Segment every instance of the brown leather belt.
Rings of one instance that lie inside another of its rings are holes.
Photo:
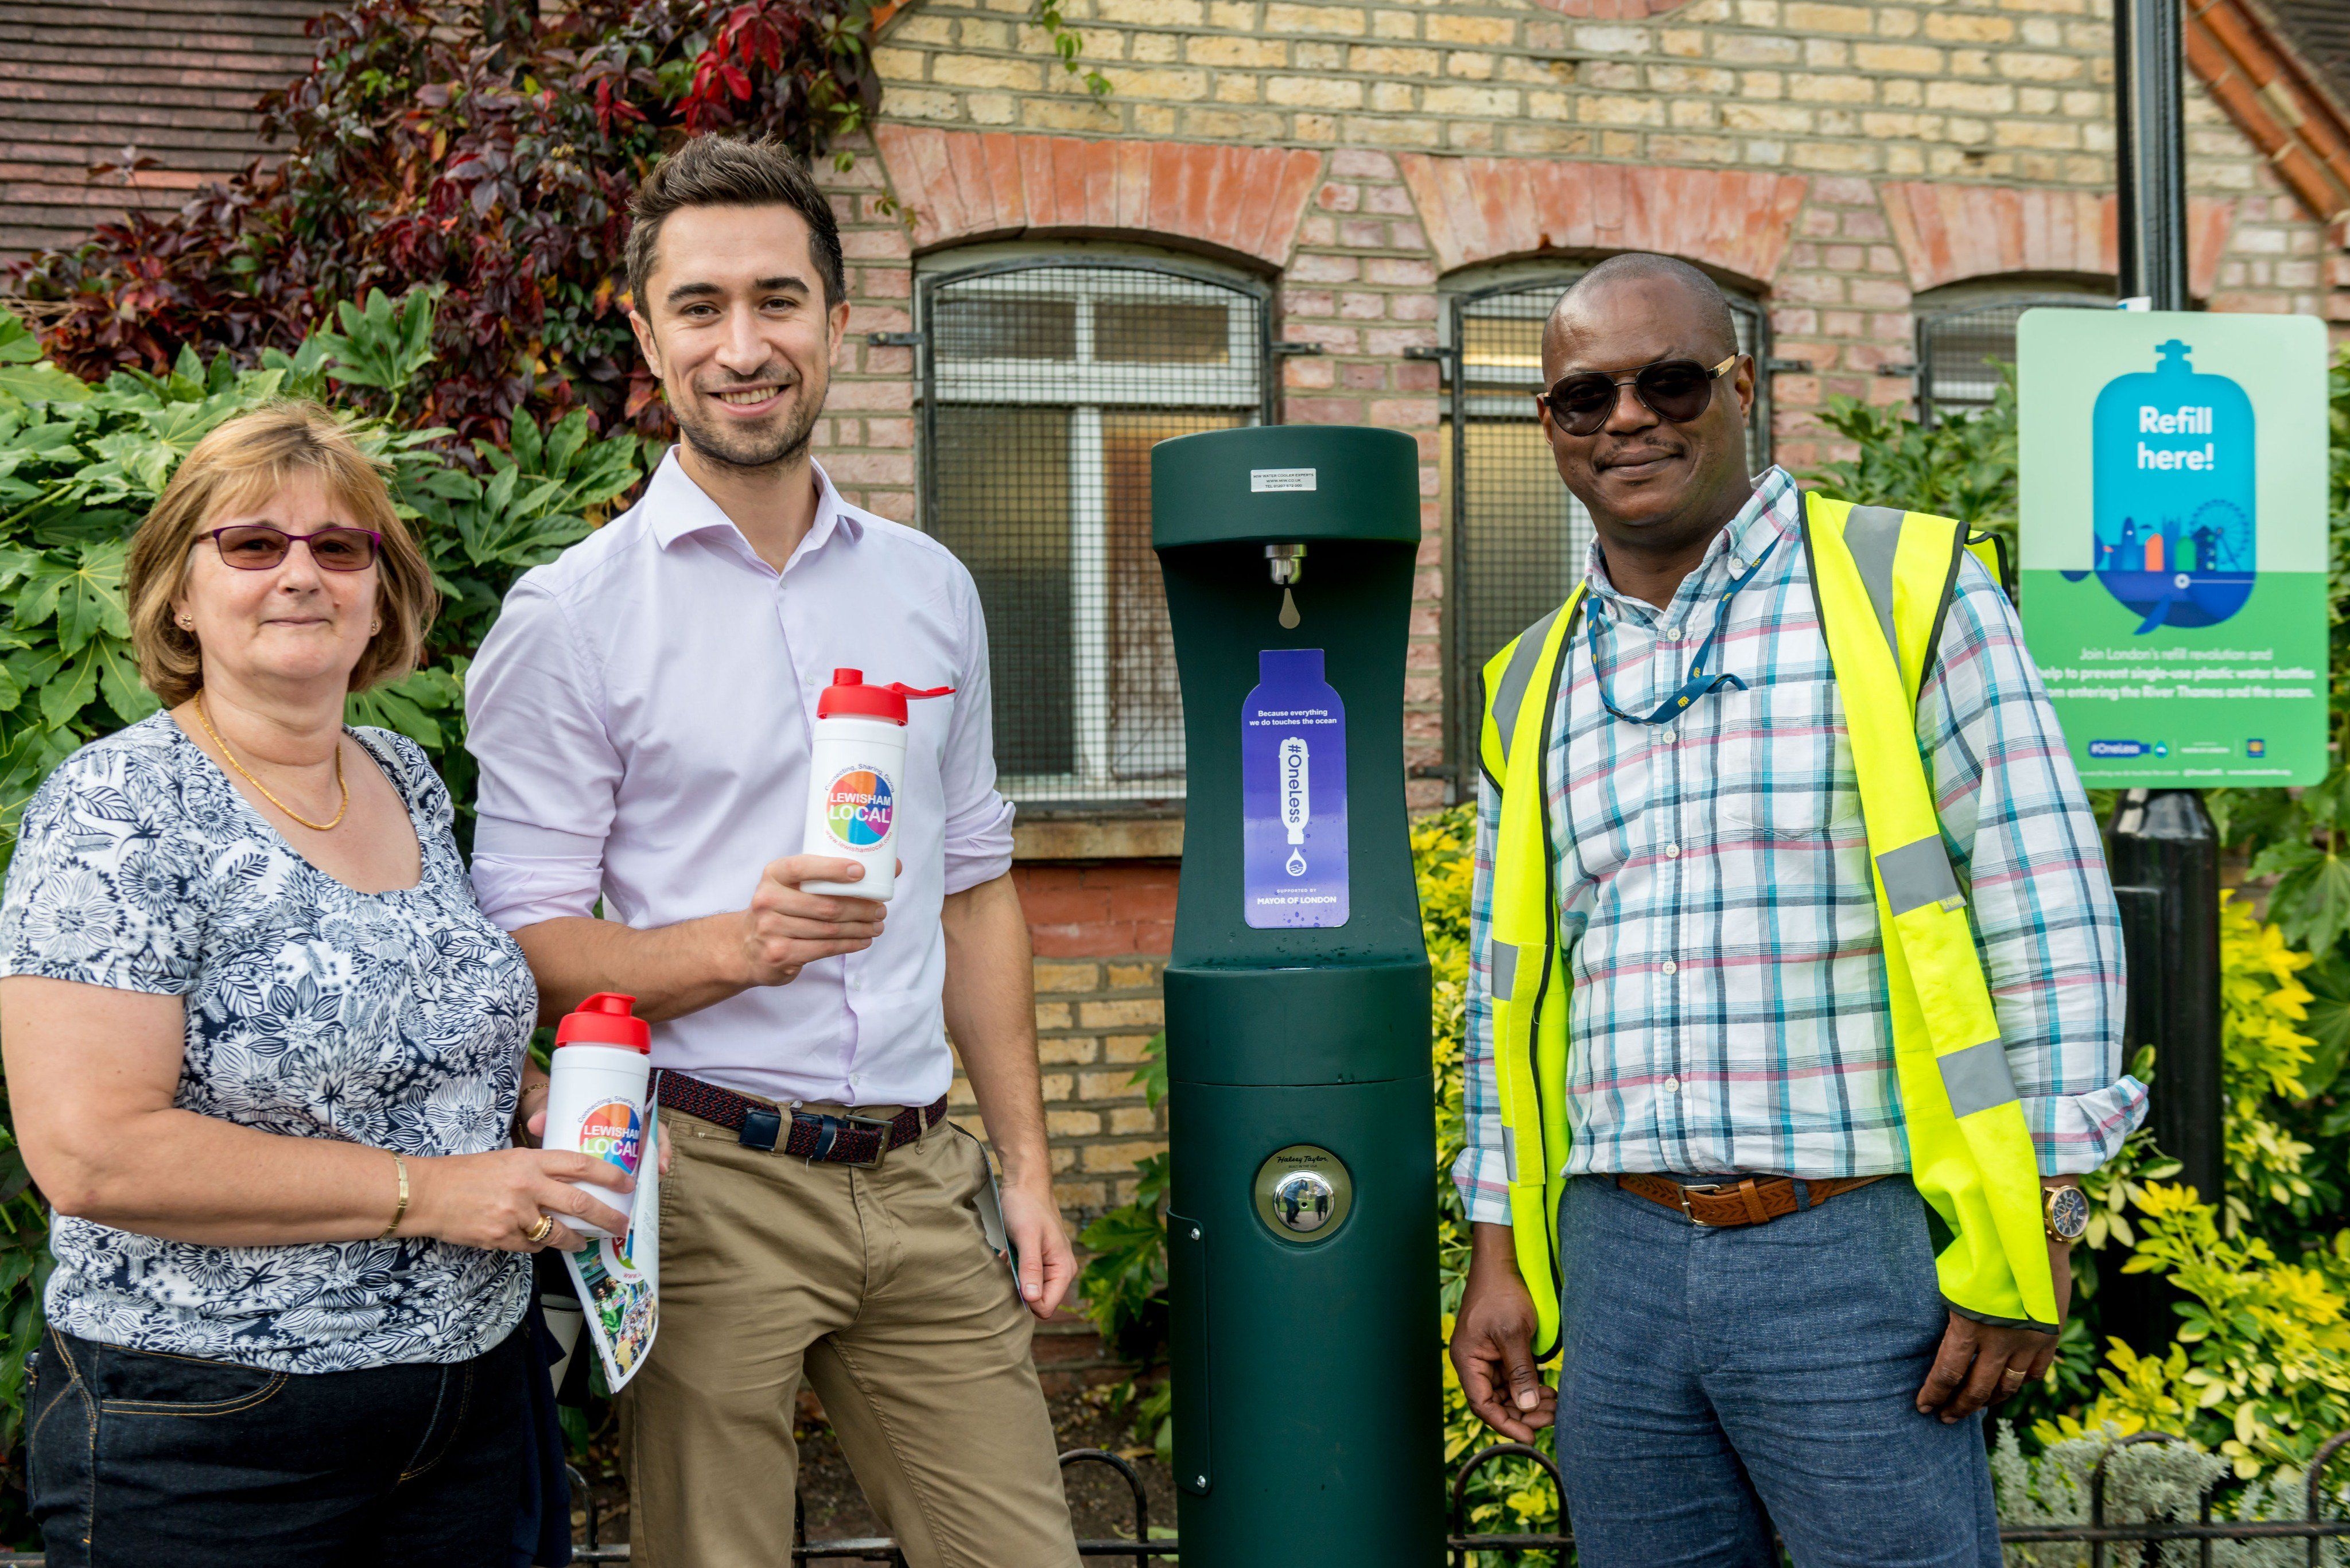
[[[790,1109],[787,1133],[785,1109],[672,1070],[660,1070],[654,1075],[654,1088],[660,1105],[738,1132],[738,1141],[744,1147],[812,1160],[866,1168],[878,1167],[887,1153],[914,1140],[946,1116],[948,1100],[944,1096],[929,1106],[906,1108],[891,1119]]]
[[[1732,1186],[1719,1184],[1683,1186],[1663,1176],[1627,1172],[1615,1177],[1618,1188],[1680,1213],[1697,1225],[1714,1228],[1763,1223],[1884,1179],[1880,1176],[1842,1179],[1804,1179],[1808,1204],[1798,1204],[1794,1179],[1783,1177],[1744,1178]]]

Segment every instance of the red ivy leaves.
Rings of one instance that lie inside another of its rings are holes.
[[[732,122],[731,106],[725,99],[747,103],[755,89],[748,67],[764,67],[770,73],[782,69],[785,30],[767,14],[770,9],[784,9],[752,0],[729,11],[710,46],[698,61],[692,85],[681,107],[685,126],[692,134]]]
[[[308,71],[263,101],[263,126],[285,156],[200,192],[178,215],[109,223],[75,250],[34,257],[16,269],[26,295],[70,306],[44,335],[58,362],[88,377],[124,365],[165,369],[185,343],[251,357],[266,345],[291,347],[335,301],[428,283],[444,286],[436,335],[440,363],[424,417],[498,441],[513,411],[526,405],[549,417],[583,403],[595,418],[658,430],[666,418],[640,369],[613,285],[626,237],[628,195],[646,167],[680,136],[719,128],[780,137],[806,151],[859,121],[877,92],[864,48],[865,0],[749,0],[717,21],[695,0],[577,0],[544,21],[521,5],[440,0],[344,0],[310,26],[317,47]]]
[[[803,0],[744,0],[727,9],[695,65],[691,86],[678,107],[682,122],[691,134],[755,123],[812,121],[841,130],[855,129],[878,104],[878,84],[865,54],[865,34],[870,0],[830,0],[820,5]]]

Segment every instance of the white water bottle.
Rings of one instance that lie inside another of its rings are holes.
[[[866,684],[861,670],[840,668],[821,697],[815,722],[803,853],[856,860],[864,867],[863,878],[854,881],[810,881],[800,884],[804,891],[886,901],[894,892],[897,857],[895,831],[905,753],[909,700],[951,695],[952,687],[922,690],[894,683],[885,687]]]
[[[633,996],[596,992],[559,1022],[550,1070],[550,1082],[543,1147],[584,1153],[606,1161],[634,1176],[653,1136],[644,1121],[650,1075],[649,1023],[632,1014]],[[630,1211],[632,1195],[591,1182],[572,1183],[589,1197],[626,1215]],[[606,1237],[608,1232],[576,1217],[557,1216],[559,1221],[591,1238]]]

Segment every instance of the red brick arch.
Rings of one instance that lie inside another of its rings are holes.
[[[2118,269],[2118,199],[2111,192],[1897,181],[1879,187],[1888,224],[1915,290],[1920,291],[1973,278],[2034,273],[2111,277]],[[2190,197],[2188,225],[2190,293],[2208,298],[2214,286],[2233,218],[2231,202]]]
[[[874,134],[898,201],[914,214],[916,248],[1028,234],[1140,234],[1201,247],[1281,269],[1288,262],[1307,199],[1321,174],[1322,154],[1308,151],[1131,140],[1100,140],[1025,134],[958,131],[884,124]]]
[[[1554,251],[1652,251],[1683,257],[1759,286],[1770,284],[1784,254],[1809,182],[1799,175],[1540,160],[1408,154],[1400,160],[1402,172],[1443,270]]]

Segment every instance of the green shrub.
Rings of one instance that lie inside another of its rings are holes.
[[[1823,424],[1856,449],[1853,457],[1828,462],[1804,475],[1831,495],[1862,504],[1886,504],[1960,519],[2003,536],[2012,553],[2018,509],[2016,390],[2012,373],[2003,373],[1991,406],[1974,413],[1946,417],[1929,429],[1903,411],[1902,406],[1868,405],[1848,397],[1833,397],[1819,416]]]
[[[2230,1468],[2226,1460],[2182,1442],[2132,1438],[2110,1428],[2053,1444],[2037,1456],[2026,1456],[2012,1429],[2002,1430],[1991,1462],[2000,1518],[2005,1526],[2079,1526],[2092,1522],[2095,1472],[2104,1466],[2104,1521],[2108,1523],[2196,1522],[2206,1489],[2222,1486],[2211,1513],[2216,1521],[2291,1521],[2304,1517],[2303,1474],[2292,1469],[2232,1489],[2223,1488]],[[2107,1545],[2101,1562],[2156,1563],[2166,1568],[2299,1568],[2315,1561],[2335,1568],[2350,1563],[2350,1542],[2324,1542],[2315,1559],[2303,1540],[2241,1542],[2170,1541],[2150,1548]],[[2089,1544],[2010,1543],[2003,1549],[2004,1568],[2090,1568],[2093,1559]],[[2350,1489],[2338,1480],[2325,1491],[2330,1511],[2338,1516]]]
[[[868,57],[867,0],[572,0],[563,5],[407,0],[336,0],[310,24],[316,51],[304,72],[262,102],[261,125],[280,155],[224,183],[203,186],[180,212],[102,223],[88,240],[19,265],[17,293],[64,308],[44,329],[51,349],[68,369],[94,379],[119,366],[165,374],[185,348],[233,351],[245,367],[326,326],[333,302],[427,286],[442,296],[432,336],[435,369],[411,388],[432,423],[500,441],[517,410],[550,421],[584,408],[598,430],[665,430],[665,412],[629,336],[618,275],[629,192],[653,160],[691,130],[773,136],[810,155],[862,124],[880,91]],[[354,375],[346,385],[384,388]]]
[[[136,675],[120,578],[128,538],[194,442],[232,415],[279,396],[343,400],[345,387],[362,386],[384,404],[386,417],[346,415],[353,437],[386,467],[396,504],[416,532],[446,599],[420,670],[401,681],[352,698],[352,722],[382,724],[411,735],[431,752],[462,805],[470,806],[472,769],[461,742],[463,673],[514,577],[576,540],[642,475],[647,452],[629,432],[592,439],[586,410],[576,409],[544,431],[527,413],[515,416],[504,449],[479,440],[464,451],[443,427],[405,428],[393,417],[433,373],[433,292],[419,288],[396,304],[379,293],[333,314],[342,330],[315,333],[289,352],[264,348],[256,369],[243,369],[224,351],[205,361],[185,348],[167,375],[120,369],[93,386],[31,357],[31,339],[14,317],[0,311],[0,589],[14,596],[0,638],[0,867],[4,867],[19,814],[47,770],[79,744],[154,711]]]

